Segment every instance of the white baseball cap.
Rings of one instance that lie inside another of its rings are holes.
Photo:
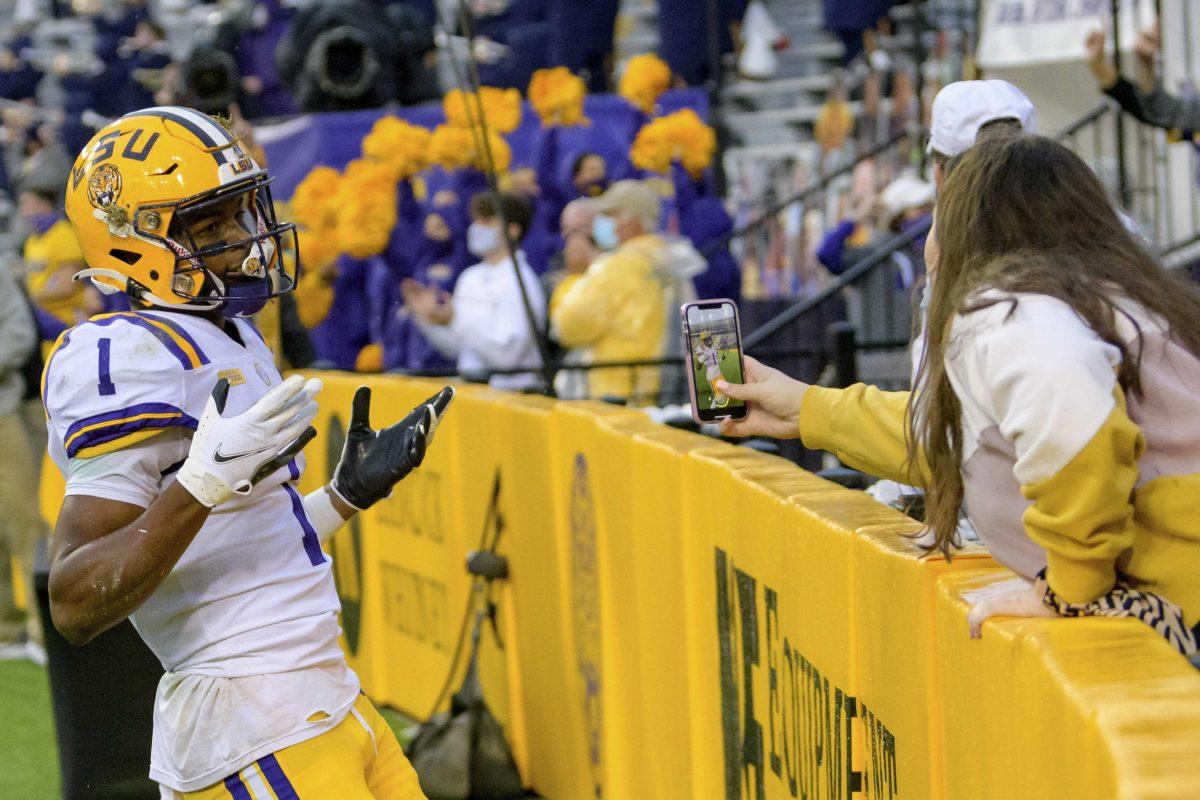
[[[895,218],[910,209],[933,204],[935,200],[935,187],[912,173],[906,173],[896,178],[881,192],[879,201],[881,208],[881,222],[884,227],[890,227]]]
[[[1034,133],[1036,128],[1036,111],[1030,99],[1015,86],[1003,80],[983,80],[979,81],[962,81],[949,84],[939,91],[933,103],[931,133],[927,152],[936,151],[951,157],[957,156],[974,146],[980,128],[990,122],[1003,119],[1015,119],[1026,133]]]

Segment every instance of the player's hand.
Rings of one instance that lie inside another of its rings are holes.
[[[744,356],[745,384],[735,384],[722,380],[716,384],[718,390],[731,398],[747,401],[748,415],[741,420],[723,419],[721,425],[722,434],[730,437],[764,436],[783,439],[799,437],[798,418],[801,402],[809,385],[791,378],[779,371],[764,365],[749,356]]]
[[[177,481],[204,505],[213,508],[236,494],[248,494],[255,484],[287,463],[316,435],[310,424],[317,412],[315,397],[322,387],[321,380],[292,376],[269,392],[243,413],[229,417],[223,416],[230,387],[226,379],[217,382],[193,437],[189,453],[178,473]]]
[[[358,510],[364,510],[391,494],[392,487],[420,465],[437,427],[454,396],[454,388],[446,387],[414,409],[398,423],[378,431],[371,429],[369,417],[371,390],[363,385],[354,395],[350,425],[345,444],[330,487],[339,499]]]

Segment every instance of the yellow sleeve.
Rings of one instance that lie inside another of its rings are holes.
[[[843,390],[812,386],[806,391],[800,409],[799,424],[802,441],[808,448],[829,451],[850,467],[882,478],[921,487],[928,483],[928,467],[924,458],[919,458],[915,468],[909,464],[906,440],[906,420],[911,392],[886,392],[864,384],[857,384]]]
[[[1024,513],[1024,526],[1031,539],[1046,549],[1048,561],[1046,576],[1051,589],[1062,599],[1073,604],[1086,604],[1108,593],[1116,582],[1115,562],[1132,544],[1135,535],[1132,500],[1132,493],[1138,478],[1138,461],[1146,445],[1138,426],[1127,416],[1125,395],[1117,388],[1114,408],[1093,437],[1063,468],[1045,480],[1021,486],[1023,495],[1034,503]]]
[[[583,274],[570,274],[563,278],[552,294],[549,303],[549,315],[553,318],[562,300],[576,283],[580,280]]]
[[[572,348],[591,344],[604,337],[617,311],[630,291],[639,284],[636,273],[641,265],[639,256],[631,254],[615,252],[592,266],[576,281],[556,296],[551,312],[552,331],[555,339],[564,347]]]

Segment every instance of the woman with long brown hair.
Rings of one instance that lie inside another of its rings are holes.
[[[924,355],[913,393],[888,393],[860,385],[841,390],[806,386],[755,363],[747,365],[749,383],[727,393],[753,402],[748,420],[726,425],[728,434],[800,435],[808,446],[832,451],[852,467],[926,488],[926,520],[939,549],[949,556],[961,508],[997,559],[1034,583],[1026,597],[1037,601],[1031,614],[1137,616],[1184,653],[1196,652],[1200,614],[1200,414],[1200,299],[1193,288],[1164,271],[1126,230],[1093,172],[1071,151],[1043,137],[1025,136],[979,144],[956,163],[938,199],[936,228],[929,238],[932,291]]]

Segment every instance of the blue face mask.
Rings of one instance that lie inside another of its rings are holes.
[[[467,241],[468,251],[476,257],[483,258],[497,249],[501,243],[501,239],[499,227],[482,224],[474,221],[469,227],[467,233]]]
[[[617,234],[615,219],[606,215],[598,215],[593,218],[592,231],[592,237],[597,247],[606,251],[614,249],[620,244]]]
[[[243,317],[250,317],[262,309],[271,297],[271,280],[268,276],[260,279],[231,281],[226,284],[226,299],[220,309],[220,314],[226,318]]]

